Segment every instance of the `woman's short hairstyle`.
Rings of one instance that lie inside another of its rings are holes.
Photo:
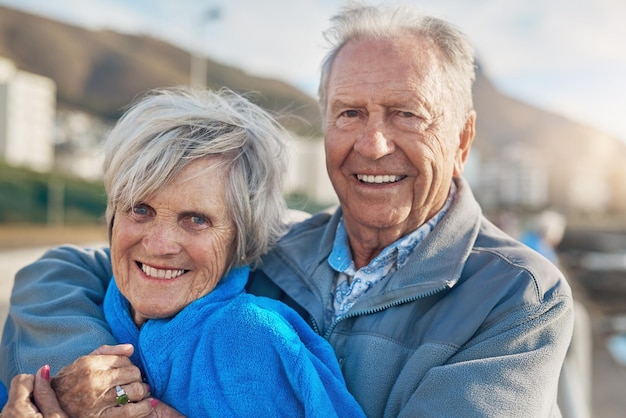
[[[287,131],[268,113],[242,96],[226,89],[216,92],[179,87],[150,91],[129,108],[114,127],[105,144],[104,181],[108,199],[106,215],[110,236],[116,210],[127,211],[172,181],[181,170],[195,160],[217,155],[226,168],[226,201],[236,228],[235,249],[231,265],[253,264],[275,243],[285,230],[284,223],[286,207],[282,192],[282,183],[287,168],[286,151]]]
[[[379,7],[352,2],[331,19],[332,25],[324,34],[325,39],[330,43],[330,49],[322,63],[319,90],[319,102],[323,119],[326,113],[328,80],[332,65],[342,47],[347,43],[353,40],[366,38],[381,39],[392,39],[408,33],[429,40],[437,50],[441,69],[445,78],[445,84],[449,87],[450,97],[459,98],[458,103],[451,103],[459,108],[453,109],[461,125],[464,124],[469,112],[473,111],[472,88],[475,78],[474,49],[465,35],[453,25],[438,18],[422,15],[415,9],[407,6]]]

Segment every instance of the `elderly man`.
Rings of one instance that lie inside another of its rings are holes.
[[[474,76],[473,49],[462,33],[444,21],[418,15],[413,10],[351,6],[335,17],[327,36],[333,45],[322,67],[320,102],[324,122],[327,171],[341,203],[338,209],[316,215],[294,227],[265,258],[248,285],[250,292],[279,299],[293,307],[334,347],[349,389],[369,416],[559,417],[556,396],[559,372],[571,337],[573,321],[571,292],[562,274],[550,262],[506,235],[484,218],[471,190],[461,176],[474,136],[475,117],[471,92]],[[3,337],[2,379],[24,370],[32,372],[47,361],[57,368],[105,343],[115,343],[104,324],[99,306],[110,275],[107,251],[66,248],[53,250],[17,275],[12,308]],[[31,328],[31,316],[44,313],[54,319],[69,317],[64,326]]]

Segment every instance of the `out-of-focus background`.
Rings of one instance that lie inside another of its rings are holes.
[[[0,0],[0,322],[4,321],[15,270],[39,256],[49,246],[64,243],[95,245],[107,242],[102,220],[106,200],[101,183],[102,141],[129,101],[150,88],[185,84],[250,92],[254,102],[282,115],[282,121],[293,133],[290,170],[285,190],[290,206],[311,212],[337,203],[325,171],[320,117],[316,105],[319,65],[326,49],[322,32],[343,2],[336,0],[211,0],[143,1],[103,0]],[[478,116],[477,135],[465,173],[487,216],[514,236],[521,238],[536,225],[537,216],[547,210],[558,213],[565,222],[565,231],[556,249],[560,264],[570,280],[577,300],[589,315],[592,350],[590,380],[593,417],[618,417],[626,410],[626,264],[626,121],[626,3],[618,0],[475,0],[412,0],[425,12],[450,20],[467,33],[475,45],[479,64],[474,96]]]

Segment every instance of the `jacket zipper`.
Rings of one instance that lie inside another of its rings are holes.
[[[324,339],[329,340],[331,334],[338,323],[345,319],[346,319],[358,316],[367,315],[382,311],[386,309],[406,303],[412,302],[423,298],[428,297],[452,287],[447,282],[444,286],[431,290],[427,292],[403,299],[396,300],[384,305],[373,308],[348,313],[331,324],[329,328],[323,337]],[[318,325],[312,314],[310,316],[309,323],[314,331],[319,335],[321,335],[321,333]]]

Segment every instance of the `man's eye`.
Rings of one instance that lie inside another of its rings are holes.
[[[356,110],[347,110],[343,112],[342,115],[343,116],[350,118],[354,118],[358,116],[358,111]]]

